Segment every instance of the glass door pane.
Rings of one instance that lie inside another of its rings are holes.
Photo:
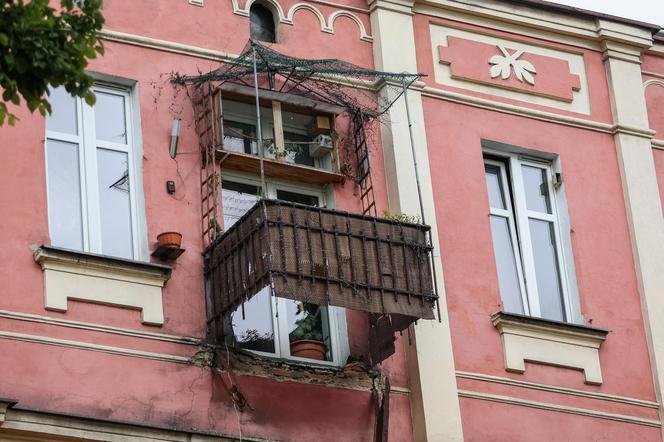
[[[83,237],[79,156],[79,148],[77,144],[48,139],[47,147],[48,208],[51,245],[76,250],[83,250]]]
[[[131,216],[128,153],[98,148],[97,153],[100,218],[102,253],[107,255],[131,259],[133,255],[132,224]]]
[[[535,264],[535,268],[541,315],[543,318],[561,321],[565,321],[564,307],[560,279],[553,223],[546,221],[531,218],[529,219],[531,239]]]
[[[272,299],[269,287],[265,287],[257,294],[248,301],[238,307],[231,317],[233,331],[237,344],[244,349],[269,353],[275,353],[275,347],[272,308]]]
[[[503,301],[505,311],[522,314],[524,313],[524,309],[516,259],[510,233],[508,219],[500,216],[492,215],[490,217],[495,258],[498,275],[500,293]]]
[[[311,359],[332,361],[332,355],[328,311],[325,306],[320,306],[313,304],[288,299],[283,301],[286,305],[289,349],[291,356],[300,357]]]

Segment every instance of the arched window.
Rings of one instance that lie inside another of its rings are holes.
[[[272,43],[276,42],[276,37],[275,20],[272,11],[264,5],[258,4],[253,4],[250,9],[250,37],[253,39]]]

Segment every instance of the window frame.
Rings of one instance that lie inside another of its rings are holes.
[[[283,120],[283,113],[294,113],[309,116],[313,118],[320,117],[325,117],[329,119],[330,127],[330,136],[334,131],[335,121],[337,116],[334,112],[317,108],[313,105],[301,105],[289,103],[287,94],[284,93],[282,98],[260,97],[260,106],[271,111],[271,130],[262,127],[263,138],[270,138],[269,133],[274,140],[274,153],[269,152],[268,148],[262,146],[264,158],[281,162],[285,164],[307,167],[318,170],[335,172],[339,170],[338,157],[338,142],[333,138],[334,148],[327,157],[311,157],[313,165],[303,164],[288,160],[285,151],[287,144],[295,144],[295,142],[288,143],[285,139],[285,133],[298,134],[290,130],[286,130]],[[215,98],[218,102],[216,112],[220,114],[215,117],[222,129],[220,135],[220,149],[230,152],[237,152],[232,150],[225,150],[223,126],[237,124],[249,126],[257,130],[255,115],[245,116],[229,112],[225,103],[229,101],[248,105],[255,106],[255,97],[231,90],[220,89]],[[256,145],[256,152],[247,155],[259,156],[261,147]],[[261,112],[261,119],[264,119],[263,112]]]
[[[533,247],[530,230],[529,220],[533,219],[552,223],[555,242],[555,248],[562,301],[563,321],[570,323],[581,323],[582,319],[578,306],[578,295],[572,262],[571,243],[569,235],[563,233],[565,227],[569,231],[569,221],[563,187],[554,188],[552,177],[560,168],[557,159],[542,158],[522,152],[509,152],[484,148],[483,153],[483,163],[499,167],[501,171],[501,178],[507,187],[502,191],[506,206],[512,210],[513,222],[509,224],[513,250],[516,262],[523,305],[525,315],[541,318],[540,298],[538,291]],[[545,171],[547,189],[551,208],[551,215],[527,209],[526,193],[521,170],[522,166],[534,167]],[[505,216],[505,212],[491,207],[489,202],[490,215]]]
[[[138,114],[137,94],[133,87],[98,81],[92,87],[92,91],[122,96],[124,100],[126,144],[97,139],[94,107],[87,105],[81,97],[72,97],[76,103],[77,135],[49,130],[45,123],[44,153],[49,237],[52,237],[51,225],[51,202],[49,184],[49,171],[48,140],[77,144],[78,148],[78,159],[81,212],[82,252],[103,255],[101,208],[99,197],[98,170],[98,150],[102,149],[127,154],[129,189],[129,201],[132,256],[118,258],[140,261],[148,261],[149,257],[145,235],[145,216],[144,212],[141,169],[142,147],[140,136],[140,122]]]
[[[244,349],[243,350],[262,357],[288,361],[311,365],[319,365],[333,367],[339,367],[344,365],[350,353],[347,330],[346,309],[339,307],[327,305],[330,333],[330,344],[332,355],[332,361],[318,360],[298,357],[290,355],[290,343],[288,337],[288,327],[286,309],[286,304],[292,300],[270,295],[270,304],[275,346],[275,353]],[[277,180],[266,180],[266,197],[277,200],[277,191],[281,190],[306,195],[318,197],[320,206],[325,207],[333,206],[333,195],[320,187],[298,184]],[[228,181],[255,186],[260,189],[260,180],[252,175],[236,172],[222,171],[222,181]]]

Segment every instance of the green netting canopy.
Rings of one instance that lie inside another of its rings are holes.
[[[423,74],[396,73],[367,69],[348,62],[336,59],[305,59],[286,55],[250,40],[243,51],[236,59],[225,62],[216,70],[196,76],[177,76],[174,81],[181,84],[193,84],[205,82],[225,83],[232,82],[254,87],[254,57],[256,71],[259,76],[259,88],[305,96],[345,108],[353,113],[360,112],[368,117],[379,117],[400,97],[404,87],[408,87]],[[378,88],[387,89],[380,97],[375,93]]]

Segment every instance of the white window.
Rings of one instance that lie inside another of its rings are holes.
[[[242,348],[264,356],[289,359],[296,361],[340,366],[344,364],[348,356],[348,344],[346,332],[345,310],[343,308],[323,306],[272,296],[269,287],[265,288],[237,309],[231,316],[231,322],[237,345]],[[260,184],[256,181],[243,176],[225,175],[222,184],[222,205],[224,224],[224,229],[230,228],[258,199]],[[326,205],[325,194],[318,189],[267,182],[267,197],[309,205]],[[313,350],[302,351],[302,341],[315,341],[325,344]]]
[[[500,291],[505,311],[560,321],[575,322],[571,297],[571,282],[565,264],[566,254],[562,248],[561,218],[553,182],[554,173],[550,163],[524,158],[517,155],[503,157],[485,156],[485,171],[490,209],[490,220]]]
[[[95,86],[96,104],[91,108],[82,99],[72,97],[62,87],[51,90],[50,96],[53,112],[46,120],[46,159],[49,227],[52,246],[130,259],[139,259],[141,255],[138,228],[137,178],[132,123],[132,111],[129,91],[125,89]]]

